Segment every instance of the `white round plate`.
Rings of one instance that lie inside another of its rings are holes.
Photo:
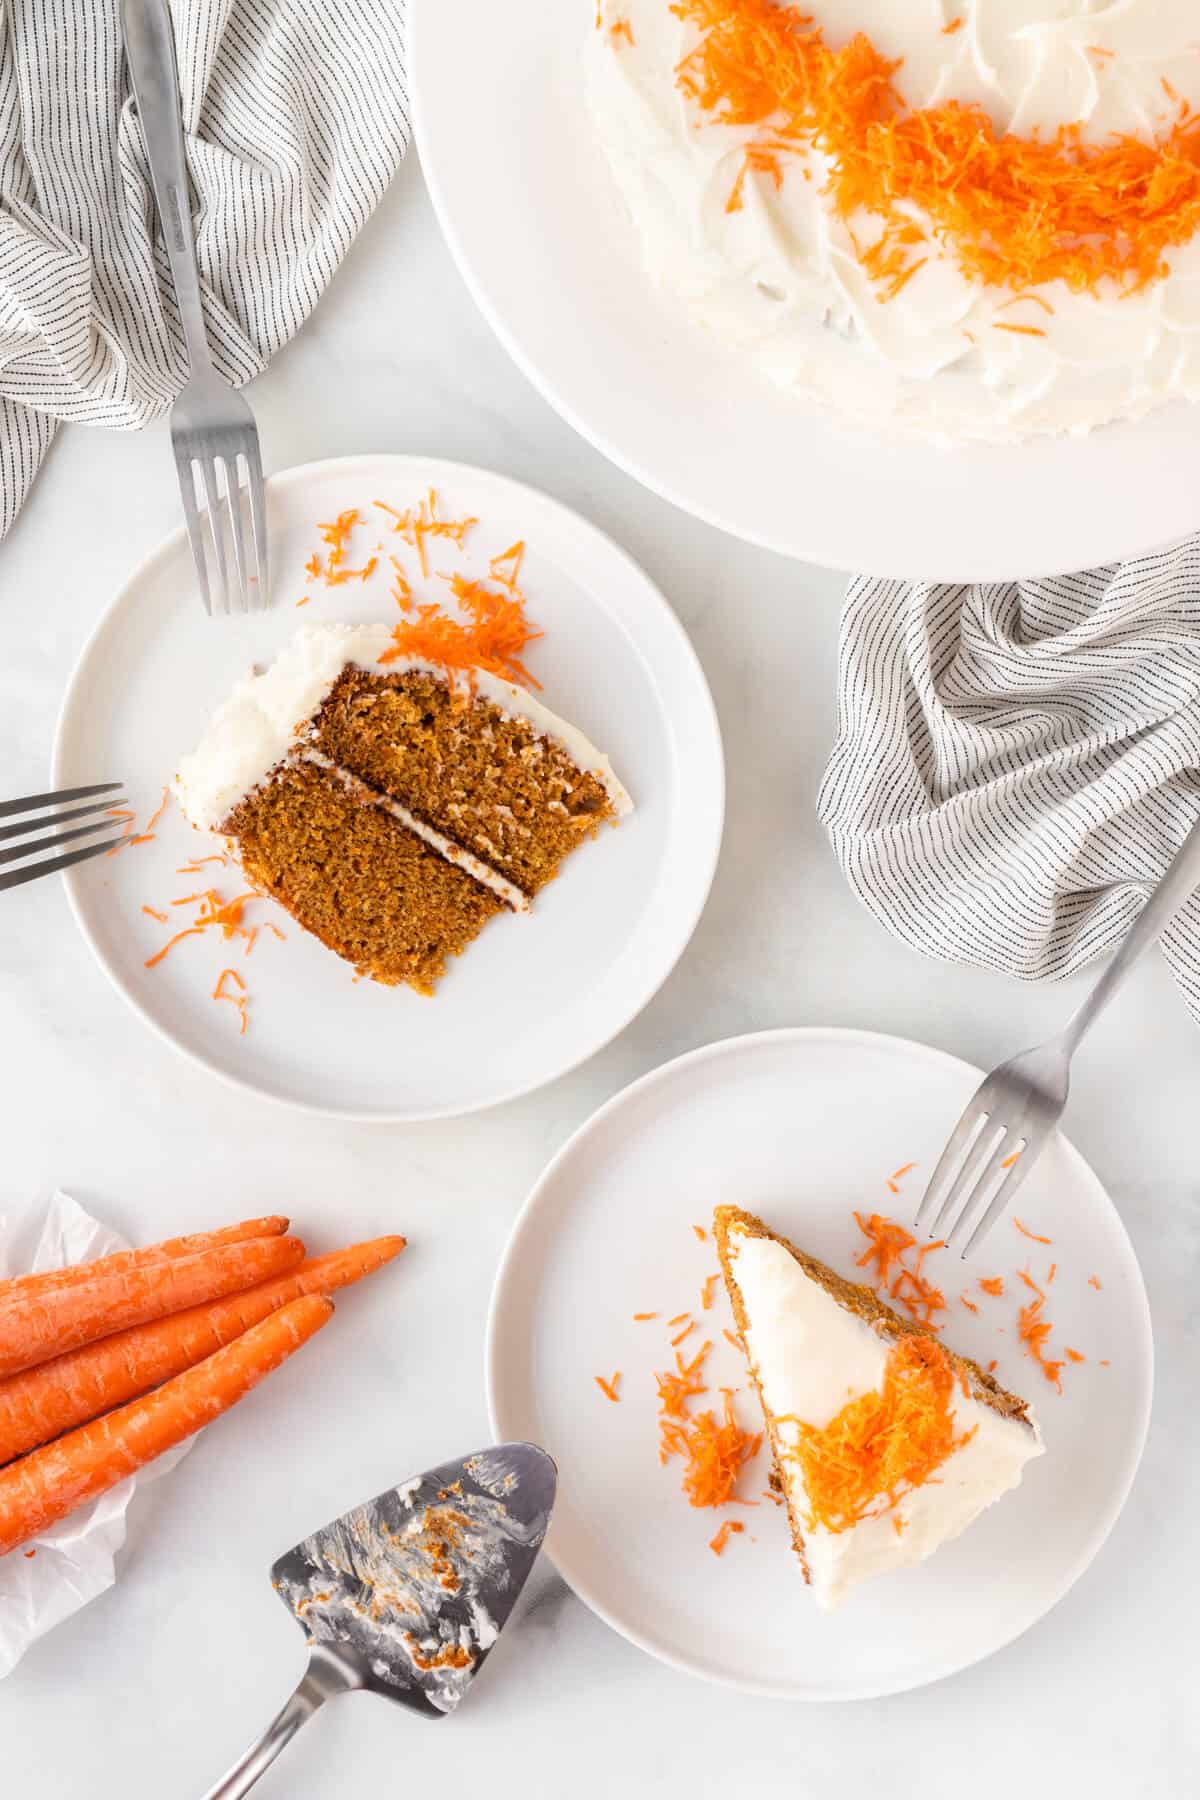
[[[817,1609],[792,1555],[784,1514],[770,1503],[720,1514],[688,1508],[677,1462],[659,1467],[653,1371],[672,1367],[667,1321],[690,1308],[701,1323],[683,1349],[711,1337],[710,1388],[737,1387],[736,1409],[748,1429],[760,1418],[741,1355],[722,1335],[733,1324],[722,1286],[709,1313],[697,1297],[717,1255],[693,1233],[722,1201],[740,1204],[848,1275],[862,1243],[851,1209],[912,1217],[923,1182],[980,1074],[961,1061],[915,1043],[852,1030],[782,1030],[718,1043],[669,1063],[620,1093],[579,1130],[549,1165],[520,1216],[497,1277],[488,1332],[487,1373],[493,1427],[500,1437],[536,1440],[558,1460],[561,1487],[547,1547],[563,1577],[602,1618],[642,1648],[689,1673],[764,1694],[814,1700],[864,1698],[903,1690],[946,1676],[997,1650],[1042,1617],[1089,1565],[1118,1516],[1139,1462],[1151,1404],[1152,1338],[1144,1286],[1128,1238],[1100,1183],[1068,1143],[1056,1141],[1022,1187],[1019,1217],[1054,1245],[1033,1244],[1003,1219],[972,1264],[926,1263],[951,1306],[944,1336],[954,1349],[998,1364],[997,1377],[1033,1402],[1048,1452],[1028,1467],[1022,1485],[926,1563],[862,1585],[831,1615]],[[1055,1346],[1072,1345],[1089,1359],[1066,1372],[1061,1396],[1022,1352],[1014,1328],[1022,1265],[1041,1280],[1057,1260],[1048,1309]],[[977,1316],[957,1302],[972,1277],[1009,1276],[1003,1299],[976,1294]],[[722,1515],[746,1526],[718,1558],[707,1547]],[[768,1472],[762,1455],[738,1491],[761,1496]],[[610,1404],[593,1380],[622,1371],[620,1404]],[[908,1162],[915,1168],[889,1192],[888,1177]]]
[[[705,679],[686,635],[658,590],[612,540],[546,496],[486,471],[415,457],[373,456],[314,464],[272,479],[267,487],[276,605],[264,614],[209,620],[202,611],[185,536],[179,531],[149,559],[111,606],[83,652],[64,701],[54,756],[55,786],[124,778],[141,827],[179,762],[240,674],[273,658],[302,624],[396,618],[386,553],[373,580],[330,589],[306,582],[303,564],[318,545],[316,525],[355,505],[370,515],[376,498],[402,509],[436,488],[446,516],[477,515],[463,554],[438,543],[427,584],[401,539],[377,533],[383,552],[396,547],[417,594],[439,592],[434,569],[486,577],[490,559],[520,537],[528,544],[521,577],[532,619],[545,629],[528,658],[550,704],[608,752],[636,803],[633,815],[580,848],[528,916],[501,915],[451,967],[433,999],[363,981],[269,901],[255,900],[246,923],[276,922],[287,942],[261,931],[250,956],[212,931],[182,942],[153,970],[143,964],[193,909],[171,907],[171,899],[211,884],[228,898],[243,884],[214,863],[193,881],[175,871],[218,846],[190,829],[172,802],[151,842],[81,865],[64,877],[77,920],[102,965],[131,1004],[166,1038],[219,1075],[274,1099],[344,1117],[401,1121],[453,1115],[496,1104],[548,1082],[603,1047],[648,1002],[685,948],[708,893],[723,827],[723,767],[718,725]],[[239,1038],[236,1009],[209,998],[225,964],[244,975],[249,995],[249,1031]],[[350,559],[376,551],[374,530],[352,541]],[[171,915],[170,928],[141,912],[144,904]]]
[[[1178,402],[1135,424],[1112,426],[1081,440],[1045,440],[1011,448],[941,450],[846,433],[773,388],[653,291],[641,267],[638,244],[591,127],[580,78],[583,46],[594,19],[594,0],[412,0],[409,47],[415,122],[425,174],[446,236],[474,297],[513,357],[561,414],[612,460],[665,498],[738,536],[804,560],[886,576],[946,580],[999,579],[1062,572],[1141,552],[1200,525],[1200,407]]]

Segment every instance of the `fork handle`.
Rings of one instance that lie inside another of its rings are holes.
[[[1127,932],[1121,945],[1065,1028],[1063,1041],[1068,1057],[1072,1055],[1085,1034],[1115,993],[1137,960],[1159,937],[1167,925],[1200,884],[1200,822],[1199,818],[1191,829],[1166,872]]]
[[[121,0],[121,24],[131,85],[138,110],[158,213],[171,269],[192,374],[212,364],[203,321],[200,281],[196,252],[173,27],[167,0]]]

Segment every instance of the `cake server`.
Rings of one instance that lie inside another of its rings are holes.
[[[556,1466],[545,1452],[529,1444],[511,1443],[485,1449],[417,1476],[343,1515],[287,1552],[271,1567],[272,1584],[303,1629],[310,1647],[307,1671],[294,1693],[267,1729],[205,1800],[237,1800],[247,1793],[304,1722],[330,1697],[358,1690],[373,1692],[436,1720],[456,1710],[511,1613],[544,1540],[556,1491]]]

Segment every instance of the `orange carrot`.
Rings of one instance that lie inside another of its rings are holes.
[[[0,1308],[13,1294],[29,1297],[44,1295],[65,1286],[93,1280],[102,1274],[115,1277],[137,1269],[146,1268],[172,1258],[195,1255],[221,1246],[272,1236],[283,1236],[290,1222],[286,1216],[273,1215],[248,1220],[207,1232],[191,1234],[61,1268],[0,1281]]]
[[[0,1470],[0,1557],[18,1547],[187,1438],[229,1408],[325,1324],[334,1308],[325,1296],[310,1295],[291,1302],[212,1355],[140,1399],[82,1427]]]
[[[16,1373],[121,1330],[238,1292],[293,1268],[303,1259],[304,1248],[298,1237],[272,1236],[224,1245],[195,1255],[175,1256],[159,1262],[113,1272],[102,1263],[84,1266],[83,1278],[28,1296],[18,1287],[0,1300],[0,1377]]]
[[[392,1235],[306,1260],[292,1272],[261,1283],[245,1291],[122,1331],[0,1381],[0,1466],[146,1392],[203,1360],[286,1304],[306,1294],[328,1294],[360,1279],[392,1259],[405,1247],[405,1238]]]

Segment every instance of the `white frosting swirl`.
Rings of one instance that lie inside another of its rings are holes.
[[[1053,311],[963,275],[950,248],[922,244],[927,262],[894,298],[885,301],[858,261],[847,226],[822,193],[827,164],[818,151],[783,158],[780,189],[765,174],[746,177],[741,210],[725,210],[752,131],[715,122],[679,93],[674,72],[698,36],[663,0],[602,0],[588,55],[588,93],[600,138],[634,220],[650,274],[702,323],[780,385],[863,426],[936,440],[1012,442],[1038,433],[1083,432],[1112,419],[1137,417],[1172,396],[1200,397],[1200,237],[1169,253],[1170,274],[1139,293],[1072,292],[1060,281],[1038,290]],[[887,57],[903,59],[896,83],[913,109],[953,99],[982,104],[999,128],[1025,134],[1075,121],[1096,142],[1118,132],[1152,138],[1169,130],[1180,98],[1200,110],[1200,34],[1193,0],[855,0],[851,7],[806,7],[835,46],[859,30]],[[1025,336],[995,328],[1015,321],[1037,326],[1045,336]]]

